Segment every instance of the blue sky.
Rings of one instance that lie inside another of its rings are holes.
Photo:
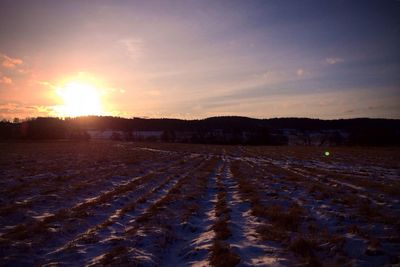
[[[104,114],[124,116],[195,118],[223,115],[241,115],[261,118],[280,117],[307,117],[328,119],[362,117],[400,118],[400,1],[363,1],[132,1],[14,1],[2,0],[0,4],[0,52],[2,63],[0,67],[0,118],[53,115],[62,101],[54,92],[65,82],[78,80],[83,77],[101,92]]]

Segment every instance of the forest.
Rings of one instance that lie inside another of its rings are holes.
[[[284,118],[260,119],[232,116],[214,117],[198,120],[187,120],[162,118],[158,119],[140,118],[126,118],[106,116],[84,116],[73,118],[62,118],[45,117],[33,118],[21,121],[17,119],[10,121],[4,120],[0,122],[0,140],[52,140],[56,139],[85,140],[91,139],[88,130],[96,130],[101,131],[110,130],[125,134],[124,140],[133,141],[132,132],[139,131],[158,131],[163,132],[162,137],[159,141],[170,142],[182,142],[182,140],[176,137],[183,133],[190,136],[183,142],[192,143],[270,145],[288,145],[288,132],[304,136],[310,136],[317,133],[329,133],[329,138],[333,139],[333,143],[339,145],[364,145],[387,146],[400,145],[400,120],[360,118],[351,119],[326,120],[303,118]]]

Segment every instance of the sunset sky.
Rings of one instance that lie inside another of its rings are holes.
[[[0,0],[0,119],[24,118],[38,116],[69,116],[95,114],[129,117],[169,117],[189,119],[223,115],[237,115],[261,118],[282,117],[306,117],[327,119],[361,117],[400,118],[400,1],[393,0],[359,1],[342,0],[332,1],[314,0],[270,1],[76,1]]]

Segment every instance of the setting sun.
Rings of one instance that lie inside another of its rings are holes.
[[[63,104],[57,108],[57,112],[62,116],[70,116],[72,117],[86,115],[100,115],[103,113],[100,95],[99,91],[95,87],[88,84],[76,82],[73,81],[68,83],[64,86],[56,90],[57,95],[62,99]]]

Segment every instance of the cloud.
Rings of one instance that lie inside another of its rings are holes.
[[[126,38],[118,41],[118,42],[126,51],[129,57],[133,59],[139,58],[142,52],[143,44],[143,40],[139,38]]]
[[[6,76],[1,76],[0,79],[0,84],[7,84],[9,85],[13,83],[12,79]]]
[[[11,119],[16,117],[21,118],[25,118],[41,116],[45,116],[54,115],[54,107],[52,106],[34,105],[30,105],[25,103],[17,102],[19,101],[14,101],[12,102],[0,102],[0,119]]]
[[[33,106],[33,108],[35,108],[38,113],[45,113],[46,115],[53,114],[55,111],[53,106]]]
[[[16,117],[25,118],[31,116],[37,110],[33,107],[24,105],[18,102],[10,102],[6,103],[0,103],[0,118],[5,118],[10,119]]]
[[[2,60],[2,66],[9,69],[12,69],[18,66],[19,65],[23,64],[23,62],[22,60],[17,58],[13,58],[3,54],[2,56],[1,54]]]
[[[296,71],[296,75],[300,77],[304,75],[305,73],[304,69],[301,68]]]
[[[46,81],[36,81],[37,84],[41,85],[54,89],[58,88],[57,87],[51,83]]]
[[[331,65],[344,62],[344,59],[340,58],[326,58],[325,61],[326,63]]]

